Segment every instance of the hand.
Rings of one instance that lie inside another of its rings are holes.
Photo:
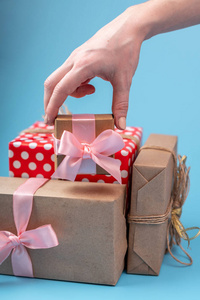
[[[124,129],[126,125],[126,118],[128,107],[129,94],[132,78],[136,70],[138,63],[141,45],[143,41],[157,34],[166,32],[198,24],[200,24],[200,0],[175,0],[171,1],[167,0],[150,0],[144,3],[130,7],[123,13],[96,33],[92,38],[74,51],[61,67],[49,76],[45,82],[44,98],[45,118],[46,123],[52,124],[58,112],[59,108],[68,96],[81,97],[94,93],[95,89],[89,82],[93,77],[98,76],[105,80],[110,81],[113,87],[113,96],[112,109],[115,120],[115,125],[120,129]]]
[[[111,22],[101,29],[90,39],[74,51],[64,63],[46,79],[44,93],[45,120],[47,124],[52,124],[58,112],[59,108],[64,102],[68,95],[78,98],[94,93],[95,89],[93,85],[89,84],[90,80],[96,76],[110,82],[113,87],[113,96],[112,109],[115,121],[115,125],[120,129],[126,128],[126,118],[128,107],[129,93],[132,79],[138,64],[140,49],[142,40],[132,26],[133,16],[131,8],[127,10]]]

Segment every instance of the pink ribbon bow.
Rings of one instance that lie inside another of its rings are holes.
[[[33,199],[33,195],[39,187],[43,185],[49,179],[33,178],[29,178],[24,184],[20,185],[13,195],[13,209],[14,219],[17,231],[17,235],[14,234],[8,231],[0,231],[0,264],[2,264],[7,258],[12,251],[11,257],[13,272],[14,275],[18,276],[22,276],[33,277],[33,272],[32,263],[29,255],[25,247],[32,249],[41,249],[54,247],[58,245],[57,237],[54,231],[50,225],[46,225],[39,227],[35,229],[26,231],[27,226],[31,215]]]
[[[118,182],[121,183],[120,161],[108,156],[110,156],[120,150],[124,147],[124,142],[121,136],[117,133],[110,129],[102,132],[91,144],[79,142],[75,135],[68,131],[64,131],[62,135],[60,141],[54,137],[55,145],[55,153],[58,155],[65,155],[65,157],[52,176],[52,178],[59,178],[74,181],[77,174],[81,166],[82,161],[86,159],[91,159],[97,164],[107,171],[110,174],[115,177]]]

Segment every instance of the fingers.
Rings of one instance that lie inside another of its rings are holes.
[[[130,86],[129,84],[121,85],[120,86],[120,83],[113,86],[113,100],[112,109],[114,117],[115,124],[118,129],[124,130],[126,127],[126,119],[128,108],[129,96]]]
[[[46,80],[44,84],[44,108],[45,112],[52,94],[55,87],[58,83],[65,75],[67,73],[72,69],[72,64],[68,64],[68,65],[65,63],[61,66],[49,76]]]
[[[93,85],[89,84],[80,84],[82,85],[78,87],[70,96],[77,98],[79,98],[83,97],[87,95],[93,94],[95,91],[95,87]]]
[[[86,84],[82,85],[83,82],[87,82],[87,78],[91,78],[90,74],[88,74],[82,70],[83,71],[75,69],[77,68],[72,68],[57,84],[54,88],[54,89],[47,105],[45,113],[46,113],[45,118],[45,122],[49,124],[53,124],[54,120],[58,113],[58,111],[60,107],[66,99],[68,95],[71,95],[78,98],[81,97],[85,96],[85,95],[94,93],[95,89],[92,85],[88,84]]]

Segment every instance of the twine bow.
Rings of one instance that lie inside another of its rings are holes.
[[[187,240],[189,248],[190,241],[194,239],[200,235],[200,228],[196,227],[184,228],[183,224],[181,223],[180,219],[182,212],[182,207],[188,195],[190,186],[190,181],[189,176],[190,166],[188,169],[186,166],[186,156],[180,157],[182,156],[178,155],[178,165],[175,169],[174,180],[174,185],[172,195],[173,202],[172,203],[171,219],[168,225],[167,236],[167,249],[172,257],[177,261],[182,264],[186,265],[190,265],[194,262],[191,257],[187,252],[181,245],[181,239]],[[174,256],[171,249],[174,244],[178,245],[187,256],[191,262],[188,263],[181,261]],[[198,230],[197,234],[191,237],[188,236],[187,232],[192,230]],[[169,237],[170,234],[170,239]]]

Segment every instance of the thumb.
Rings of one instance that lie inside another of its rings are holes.
[[[126,118],[128,109],[129,95],[130,88],[125,89],[113,86],[113,95],[112,110],[114,117],[114,121],[117,128],[123,130],[126,128]]]

